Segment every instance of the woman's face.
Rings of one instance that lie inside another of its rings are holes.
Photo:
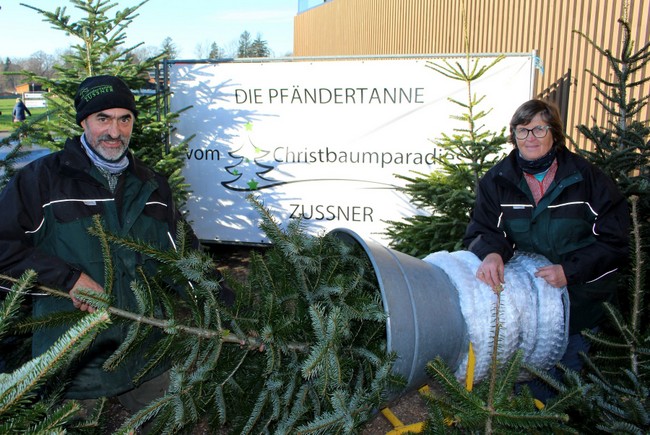
[[[554,140],[552,133],[546,122],[542,118],[541,114],[538,112],[528,124],[521,124],[515,126],[516,145],[521,155],[525,160],[532,161],[536,160],[544,156],[551,150]],[[519,139],[519,135],[524,135],[527,133],[526,139]],[[536,129],[535,131],[527,131],[523,129],[531,130]],[[538,136],[544,137],[535,137]]]

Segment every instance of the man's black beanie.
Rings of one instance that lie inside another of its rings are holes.
[[[76,121],[80,126],[82,121],[90,115],[106,109],[117,108],[121,108],[130,110],[136,118],[138,114],[136,107],[134,95],[126,84],[118,77],[106,75],[96,76],[86,78],[80,85],[75,96],[74,103],[76,111]]]

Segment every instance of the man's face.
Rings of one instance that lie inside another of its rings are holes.
[[[116,161],[123,155],[129,144],[134,122],[134,116],[132,112],[126,109],[120,108],[115,108],[111,109],[107,109],[91,114],[81,122],[88,145],[98,154],[105,159],[111,161]]]

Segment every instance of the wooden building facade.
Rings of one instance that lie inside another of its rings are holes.
[[[327,0],[321,4],[301,12],[294,19],[294,56],[344,56],[414,54],[461,54],[466,52],[463,11],[467,13],[469,52],[474,53],[528,53],[535,50],[542,63],[536,74],[534,96],[553,100],[561,107],[567,126],[567,133],[584,146],[590,146],[581,139],[575,127],[580,124],[591,126],[595,118],[597,125],[606,125],[608,116],[595,100],[597,96],[593,79],[587,70],[610,80],[614,74],[607,61],[579,32],[585,35],[600,47],[611,50],[615,57],[620,57],[623,31],[617,19],[625,17],[630,24],[635,51],[650,41],[650,0]],[[650,82],[637,89],[634,97],[642,98],[650,95]],[[639,116],[638,120],[648,120],[650,116],[647,106]],[[637,72],[636,79],[649,76],[650,68]]]

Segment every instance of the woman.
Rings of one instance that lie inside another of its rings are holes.
[[[566,149],[562,123],[556,107],[541,100],[529,100],[516,110],[510,123],[510,140],[514,147],[508,156],[488,171],[480,181],[476,201],[464,239],[465,245],[483,261],[476,272],[478,279],[494,288],[504,283],[504,264],[511,259],[515,250],[538,253],[545,256],[553,264],[537,270],[536,275],[555,287],[567,286],[570,303],[569,344],[561,363],[579,372],[582,366],[578,351],[588,351],[588,342],[579,334],[583,329],[595,329],[604,318],[603,302],[615,302],[620,268],[627,261],[629,216],[626,200],[611,178],[586,160]]]

